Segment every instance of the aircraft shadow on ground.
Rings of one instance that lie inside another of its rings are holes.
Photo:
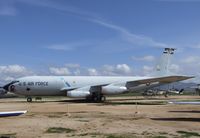
[[[164,101],[169,99],[165,98],[123,98],[121,99],[110,99],[107,101],[124,101],[137,100],[149,100],[147,101],[155,100]]]
[[[151,103],[152,103],[151,99],[152,100],[159,100],[157,101],[153,101],[154,104],[155,103],[160,101],[161,102],[166,101],[166,99],[152,99],[138,98],[121,98],[123,99],[118,98],[120,99],[109,99],[104,102],[105,103],[113,103],[111,102],[118,103],[126,103],[124,104],[129,103],[135,103],[135,101],[139,101],[148,100],[150,104]],[[91,101],[88,101],[84,99],[69,99],[65,100],[56,100],[51,102],[80,102],[91,103]],[[140,103],[145,103],[143,102],[137,102]],[[125,102],[122,101],[127,101]]]
[[[135,105],[137,100],[137,104],[140,105],[162,105],[166,104],[166,102],[159,99],[159,101],[150,101],[155,99],[153,99],[149,100],[151,99],[137,98],[121,98],[117,99],[109,99],[104,102],[100,102],[102,106],[103,105]],[[38,103],[53,102],[66,103],[95,103],[95,102],[84,100],[86,99],[73,99],[59,100],[55,99],[57,100],[49,100],[51,101],[47,100],[48,101],[44,100],[34,100],[31,102],[35,103]],[[23,101],[12,101],[14,102],[23,103],[27,101],[25,100]],[[139,101],[144,101],[142,100],[147,100],[150,102],[141,102]]]
[[[137,105],[135,104],[140,105],[165,105],[166,103],[167,102],[159,101],[155,101],[143,102],[129,101],[134,99],[111,99],[104,102],[98,102],[100,103],[96,102],[88,101],[84,99],[69,99],[67,100],[63,100],[47,101],[48,102],[58,102],[63,104],[68,103],[96,103],[96,104],[101,106],[108,105]]]
[[[194,110],[190,110],[192,111],[170,111],[168,112],[177,113],[200,113],[200,111]]]
[[[68,100],[61,100],[51,101],[49,102],[54,102],[67,103],[89,103],[91,102],[84,100],[86,99],[72,99],[74,100],[70,99]]]
[[[64,100],[50,101],[48,102],[53,102],[68,103],[98,103],[98,102],[86,101],[88,100],[81,99],[77,99],[75,100]],[[110,101],[103,102],[99,102],[99,104],[102,105],[124,105],[122,104],[127,105],[132,105],[137,103],[135,102],[115,102],[112,100],[108,100]]]
[[[180,121],[193,122],[200,122],[200,118],[189,118],[185,117],[187,118],[181,117],[177,117],[179,118],[151,118],[152,120],[159,121]]]
[[[88,101],[84,99],[69,99],[67,100],[62,100],[48,101],[49,102],[53,102],[68,103],[96,103],[92,101]],[[114,104],[112,103],[117,104],[119,104],[117,103],[119,102],[115,102],[116,101],[126,101],[135,100],[133,99],[110,99],[104,102],[100,102],[100,103],[105,104]],[[135,104],[135,102],[120,102],[118,103],[120,104],[124,104],[122,103],[127,104]]]
[[[39,101],[32,101],[35,102],[53,102],[68,103],[95,103],[95,102],[84,100],[86,99],[67,99],[65,100],[58,100],[46,101],[40,100],[42,101],[37,100]],[[116,101],[123,101],[138,100],[145,100],[143,99],[132,99],[128,98],[130,99],[126,98],[128,99],[111,99],[107,100],[104,102],[101,103],[112,103],[113,100],[113,102]],[[134,103],[135,105],[135,102]]]

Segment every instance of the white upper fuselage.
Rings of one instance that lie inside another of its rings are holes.
[[[66,91],[62,91],[62,89],[75,89],[85,87],[95,86],[102,85],[107,85],[115,83],[119,83],[123,82],[139,80],[151,78],[152,77],[115,77],[107,76],[109,77],[103,76],[32,76],[28,77],[25,77],[17,79],[19,82],[15,84],[15,89],[14,93],[22,95],[31,96],[29,95],[40,96],[46,96],[62,95],[66,95]]]

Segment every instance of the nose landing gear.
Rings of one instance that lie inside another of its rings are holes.
[[[31,97],[27,97],[27,102],[32,102],[32,98]]]

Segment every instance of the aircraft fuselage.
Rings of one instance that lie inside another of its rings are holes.
[[[17,94],[21,95],[30,96],[67,96],[66,91],[62,91],[63,88],[70,90],[88,86],[109,85],[107,84],[116,83],[131,81],[141,79],[146,79],[151,77],[114,77],[94,76],[32,76],[30,77],[25,77],[17,79],[16,81],[18,81],[13,87],[12,84],[10,90]],[[14,87],[13,89],[11,88]]]

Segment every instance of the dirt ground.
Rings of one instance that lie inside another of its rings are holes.
[[[200,100],[200,96],[172,96],[169,98],[158,97],[154,98],[146,99],[142,97],[117,97],[107,98],[106,103],[87,103],[83,101],[70,99],[63,97],[45,98],[41,101],[35,101],[31,103],[27,103],[25,98],[0,99],[0,111],[27,110],[29,113],[15,117],[0,117],[0,137],[35,138],[40,137],[44,138],[79,137],[121,138],[126,137],[130,138],[135,137],[165,138],[166,137],[200,137],[200,105],[179,105],[167,104],[167,101],[172,100],[193,100],[195,99]]]

